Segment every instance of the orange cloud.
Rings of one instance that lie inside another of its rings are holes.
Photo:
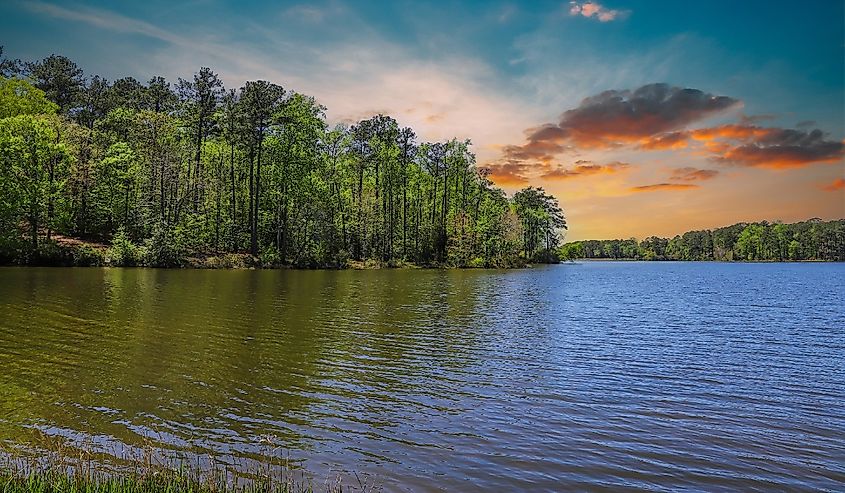
[[[672,132],[642,139],[639,148],[645,150],[661,150],[680,149],[688,147],[688,143],[689,133],[680,131],[678,132]]]
[[[690,184],[666,183],[659,183],[657,184],[645,185],[633,187],[630,190],[634,192],[647,192],[669,190],[675,191],[695,189],[700,188],[698,185]]]
[[[673,171],[670,179],[682,181],[696,181],[712,179],[719,174],[719,171],[707,169],[699,169],[691,167],[686,167],[682,168],[678,168]]]
[[[528,183],[528,178],[525,174],[525,166],[518,163],[505,163],[501,164],[492,165],[487,168],[489,171],[489,178],[496,183],[500,185],[520,185]]]
[[[841,162],[845,156],[845,143],[841,142],[825,140],[823,131],[816,129],[809,132],[790,129],[770,128],[764,133],[753,138],[750,142],[729,148],[721,155],[712,159],[717,162],[738,165],[771,168],[794,168],[801,167],[816,163],[832,163]]]
[[[826,191],[833,192],[840,190],[845,190],[845,179],[841,178],[837,178],[832,182],[828,184],[819,188]]]
[[[685,133],[678,131],[690,124],[740,105],[739,100],[725,96],[718,96],[695,89],[675,87],[660,83],[646,85],[634,90],[610,90],[584,99],[578,107],[565,111],[558,123],[550,123],[528,129],[525,144],[504,146],[501,159],[506,162],[513,161],[548,164],[559,154],[572,148],[593,149],[602,149],[637,143],[646,148],[661,149],[686,147]]]
[[[794,168],[816,163],[830,163],[842,161],[845,150],[845,143],[825,140],[825,134],[819,129],[809,131],[771,127],[761,127],[743,124],[729,124],[716,127],[692,130],[689,134],[693,139],[704,141],[706,150],[713,154],[712,160],[724,164],[774,168]],[[730,143],[724,141],[737,141],[740,143]]]
[[[693,130],[689,134],[693,139],[704,141],[711,141],[718,138],[738,140],[745,140],[751,138],[761,138],[771,133],[774,129],[741,124],[728,124],[720,126]]]
[[[546,179],[555,180],[560,180],[600,174],[613,174],[624,170],[630,167],[630,164],[622,162],[613,162],[603,165],[581,160],[577,162],[573,168],[569,169],[561,167],[556,167],[539,176]]]

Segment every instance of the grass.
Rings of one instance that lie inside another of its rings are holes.
[[[65,448],[54,444],[49,448],[0,448],[0,493],[150,493],[154,492],[221,493],[314,493],[373,492],[381,489],[372,484],[364,484],[356,474],[357,486],[346,486],[339,475],[316,484],[310,478],[304,470],[291,468],[287,460],[278,454],[261,455],[260,460],[249,462],[223,464],[212,458],[202,465],[197,458],[193,463],[185,459],[167,460],[159,459],[153,447],[146,447],[138,456],[105,454],[91,449]]]

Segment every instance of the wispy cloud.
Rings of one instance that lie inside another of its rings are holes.
[[[685,167],[681,168],[673,169],[670,179],[680,181],[695,181],[708,180],[714,178],[719,174],[719,170],[705,169],[700,169],[692,167]]]
[[[185,45],[189,40],[159,28],[149,23],[104,10],[85,7],[77,5],[72,8],[67,8],[50,3],[34,0],[20,3],[23,7],[37,14],[41,14],[60,19],[82,22],[90,25],[109,30],[127,33],[141,34],[156,39],[179,45]]]
[[[580,160],[571,168],[557,166],[540,175],[541,178],[552,180],[559,180],[604,174],[614,174],[628,169],[631,165],[624,162],[613,162],[606,164],[597,164],[590,161]]]
[[[569,14],[572,16],[581,16],[596,19],[603,23],[625,18],[630,14],[630,10],[624,10],[610,9],[596,2],[590,1],[583,2],[581,1],[571,1],[569,4]]]
[[[645,192],[668,191],[679,191],[690,190],[700,188],[698,185],[690,184],[666,183],[659,183],[657,184],[652,184],[632,187],[630,190],[634,192]]]
[[[823,191],[834,192],[842,190],[845,190],[845,179],[841,178],[837,178],[832,182],[824,185],[820,187]]]

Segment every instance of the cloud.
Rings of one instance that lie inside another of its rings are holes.
[[[590,1],[583,2],[579,1],[570,1],[569,14],[572,16],[580,16],[597,19],[601,22],[609,22],[614,20],[626,18],[631,12],[627,10],[623,10],[609,9],[596,2]]]
[[[502,163],[487,167],[490,171],[489,178],[496,183],[503,186],[514,185],[520,185],[528,183],[529,179],[527,175],[527,166],[519,163]]]
[[[675,168],[670,177],[671,180],[684,181],[693,181],[708,180],[714,178],[719,174],[719,170],[701,169],[691,167]]]
[[[633,91],[625,90],[610,90],[584,99],[578,107],[565,111],[558,123],[528,129],[525,144],[503,147],[503,158],[510,160],[529,160],[548,162],[556,155],[569,148],[591,149],[606,149],[639,142],[644,149],[659,149],[680,148],[686,145],[685,134],[676,132],[688,125],[741,105],[739,100],[725,96],[718,96],[695,89],[674,87],[660,83],[643,86]]]
[[[300,5],[295,5],[290,7],[284,11],[284,15],[289,16],[301,21],[316,23],[324,20],[329,13],[325,10],[312,5],[302,4]]]
[[[837,178],[832,182],[828,184],[824,185],[819,188],[826,191],[833,192],[841,190],[845,190],[845,179],[841,178]]]
[[[740,105],[740,101],[726,96],[718,96],[695,89],[674,87],[661,83],[643,86],[633,91],[610,90],[583,100],[579,107],[567,111],[563,114],[559,127],[569,139],[581,147],[592,147],[603,148],[636,141],[680,128]]]
[[[104,9],[76,6],[72,8],[36,0],[21,4],[23,8],[42,16],[66,20],[123,34],[141,35],[163,42],[163,46],[139,53],[133,61],[140,75],[156,73],[172,78],[190,76],[189,67],[209,66],[217,71],[228,87],[237,87],[247,80],[263,79],[276,81],[286,88],[306,92],[327,107],[327,117],[330,123],[349,123],[381,113],[391,115],[402,124],[414,127],[421,140],[435,140],[472,138],[480,162],[489,161],[501,152],[497,143],[508,142],[538,119],[542,108],[533,108],[494,83],[494,69],[481,59],[456,53],[433,58],[420,55],[414,49],[384,38],[353,11],[346,11],[341,4],[332,2],[316,10],[304,4],[288,8],[277,15],[280,25],[272,28],[253,20],[233,22],[231,30],[209,34],[200,30],[163,28],[167,25],[132,18]],[[323,41],[314,41],[317,32],[328,33]],[[251,37],[240,36],[240,29],[250,29]],[[305,42],[296,36],[302,36],[314,42]],[[86,67],[96,73],[99,67]]]
[[[642,192],[665,191],[663,190],[672,191],[688,190],[700,188],[698,185],[690,184],[666,183],[659,183],[657,184],[645,185],[632,187],[630,190],[634,192]]]
[[[653,137],[647,137],[641,140],[639,148],[645,150],[661,150],[682,149],[688,147],[689,132],[678,131],[658,135]]]
[[[578,160],[573,168],[566,168],[557,166],[539,176],[551,180],[560,180],[602,174],[611,174],[626,170],[630,167],[630,163],[621,162],[617,161],[606,164],[596,164],[590,161]]]
[[[777,115],[771,114],[747,115],[743,113],[739,115],[740,123],[746,125],[750,124],[754,124],[762,121],[773,120],[777,118]]]
[[[739,144],[729,143],[713,146],[709,149],[718,154],[711,158],[714,162],[733,165],[782,169],[803,167],[815,163],[834,163],[841,162],[845,153],[845,142],[826,140],[824,132],[819,129],[808,131],[789,129],[734,126],[728,138],[739,140]],[[720,130],[715,134],[720,137]]]
[[[98,27],[111,30],[139,34],[180,45],[188,40],[147,23],[107,11],[81,7],[70,9],[49,3],[34,0],[22,3],[22,6],[34,12],[57,18],[83,22]]]

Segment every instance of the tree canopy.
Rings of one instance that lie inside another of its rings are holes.
[[[511,266],[530,262],[555,260],[561,231],[567,227],[559,202],[541,188],[526,188],[510,198],[488,179],[489,171],[478,166],[469,141],[426,142],[388,115],[377,115],[350,125],[328,125],[324,108],[313,98],[265,80],[247,81],[241,88],[226,88],[216,73],[205,67],[172,85],[158,75],[144,83],[128,76],[111,82],[97,75],[88,77],[72,60],[56,54],[35,62],[0,59],[0,228],[0,261],[21,263],[42,261],[56,234],[93,243],[121,245],[120,259],[136,257],[131,263],[176,266],[189,257],[250,256],[265,265],[342,266],[351,262],[467,266]]]
[[[818,218],[790,224],[764,222],[756,223],[741,223],[712,230],[690,231],[672,238],[648,237],[639,242],[635,239],[621,240],[589,240],[566,243],[560,249],[560,258],[569,259],[584,258],[595,259],[677,260],[756,261],[793,261],[804,260],[845,261],[845,220],[822,221]]]

